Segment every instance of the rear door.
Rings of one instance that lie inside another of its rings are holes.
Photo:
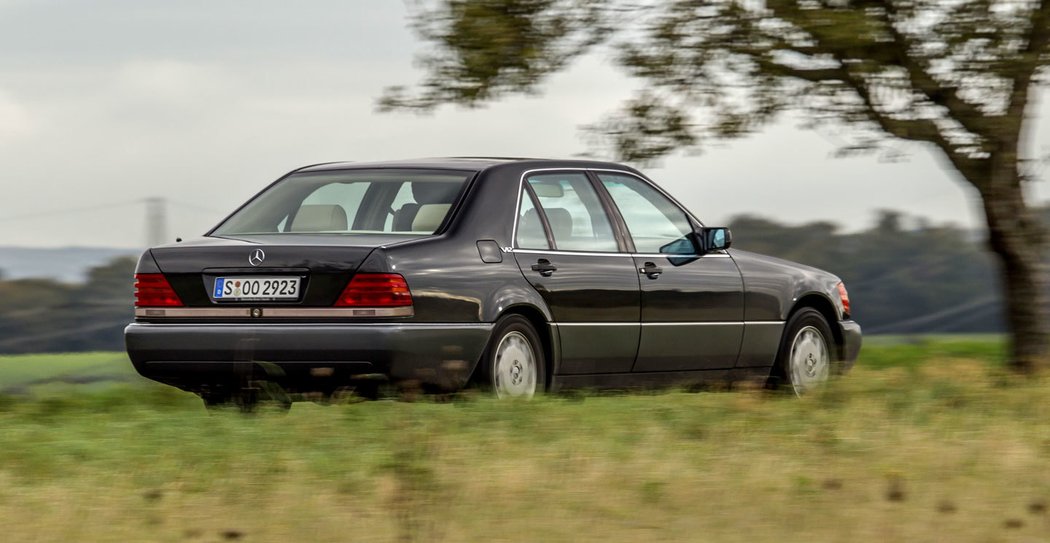
[[[559,374],[627,373],[631,371],[638,347],[640,306],[639,281],[633,262],[623,243],[615,234],[608,213],[586,173],[579,171],[553,172],[546,171],[527,175],[520,197],[514,255],[523,274],[545,300],[551,311],[560,336],[561,363]]]
[[[635,251],[633,257],[634,271],[641,280],[641,333],[636,372],[683,371],[733,368],[739,354],[743,332],[743,284],[740,272],[732,258],[724,252],[699,256],[692,240],[693,224],[681,208],[646,181],[632,175],[595,172],[601,184],[613,201],[629,232]]]

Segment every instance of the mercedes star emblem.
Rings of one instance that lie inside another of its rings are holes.
[[[266,256],[262,249],[257,249],[251,252],[248,258],[249,263],[253,266],[259,266],[265,260]]]

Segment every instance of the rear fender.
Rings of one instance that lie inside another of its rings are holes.
[[[529,285],[514,284],[505,286],[493,292],[483,305],[483,313],[480,319],[485,322],[494,322],[510,308],[517,306],[528,306],[540,312],[547,323],[552,322],[553,318],[545,302],[536,290]]]
[[[140,257],[135,269],[135,274],[139,274],[162,273],[150,250],[146,250]]]
[[[549,381],[557,372],[560,358],[560,340],[557,327],[551,325],[553,318],[548,307],[542,297],[529,285],[508,285],[503,288],[497,290],[483,306],[485,312],[482,316],[482,320],[486,322],[495,322],[505,314],[521,314],[532,322],[544,343],[545,356],[547,360],[547,377]]]

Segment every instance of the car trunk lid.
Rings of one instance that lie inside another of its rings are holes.
[[[207,238],[151,249],[152,257],[186,307],[201,307],[221,305],[290,305],[326,307],[334,303],[356,271],[376,247],[413,238],[409,236],[378,236],[266,235],[236,238]],[[215,295],[216,281],[221,278],[241,278],[255,277],[299,279],[299,293],[296,298],[242,301],[217,299]]]

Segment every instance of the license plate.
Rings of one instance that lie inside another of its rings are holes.
[[[299,299],[300,277],[219,277],[215,281],[213,295],[215,300],[262,300]]]

